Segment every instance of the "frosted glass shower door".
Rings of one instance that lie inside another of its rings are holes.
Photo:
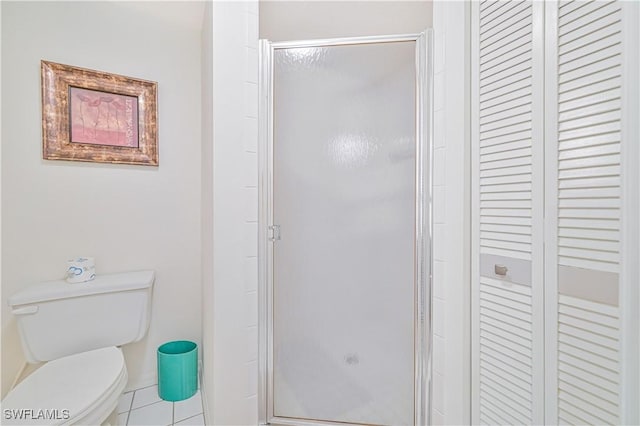
[[[413,425],[415,421],[417,284],[416,267],[416,161],[417,127],[416,40],[405,41],[273,49],[272,62],[272,225],[272,262],[271,399],[273,416],[299,424],[311,421],[382,425]]]

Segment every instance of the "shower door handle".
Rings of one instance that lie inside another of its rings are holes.
[[[269,236],[269,240],[275,242],[275,241],[279,241],[281,239],[280,232],[280,225],[273,225],[268,227],[268,228],[272,233],[270,238]]]

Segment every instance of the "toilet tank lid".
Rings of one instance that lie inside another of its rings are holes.
[[[82,283],[69,283],[64,280],[49,281],[26,286],[24,289],[8,298],[8,303],[10,307],[36,303],[60,299],[84,296],[105,293],[134,290],[148,288],[153,285],[155,274],[154,270],[142,270],[129,272],[97,275],[94,280]]]

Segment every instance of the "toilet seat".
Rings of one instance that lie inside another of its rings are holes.
[[[12,390],[2,402],[3,419],[11,424],[54,425],[80,424],[85,425],[101,424],[117,406],[118,400],[127,383],[127,370],[121,350],[116,347],[108,347],[72,355],[50,361],[34,372]],[[23,412],[28,418],[7,420],[6,410],[33,410],[32,414]],[[43,412],[38,410],[49,410]]]

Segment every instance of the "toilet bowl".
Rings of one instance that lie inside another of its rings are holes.
[[[9,298],[9,304],[16,317],[25,357],[29,363],[46,362],[10,391],[2,402],[2,424],[33,425],[117,425],[117,401],[127,385],[128,373],[120,346],[141,340],[146,334],[150,318],[152,288],[155,277],[154,271],[139,271],[117,274],[103,275],[88,283],[70,284],[65,281],[53,281],[31,285]]]
[[[104,424],[117,407],[118,401],[127,383],[127,372],[122,351],[114,346],[63,357],[47,363],[26,378],[8,394],[2,402],[3,420],[9,424],[24,425],[99,425]]]

